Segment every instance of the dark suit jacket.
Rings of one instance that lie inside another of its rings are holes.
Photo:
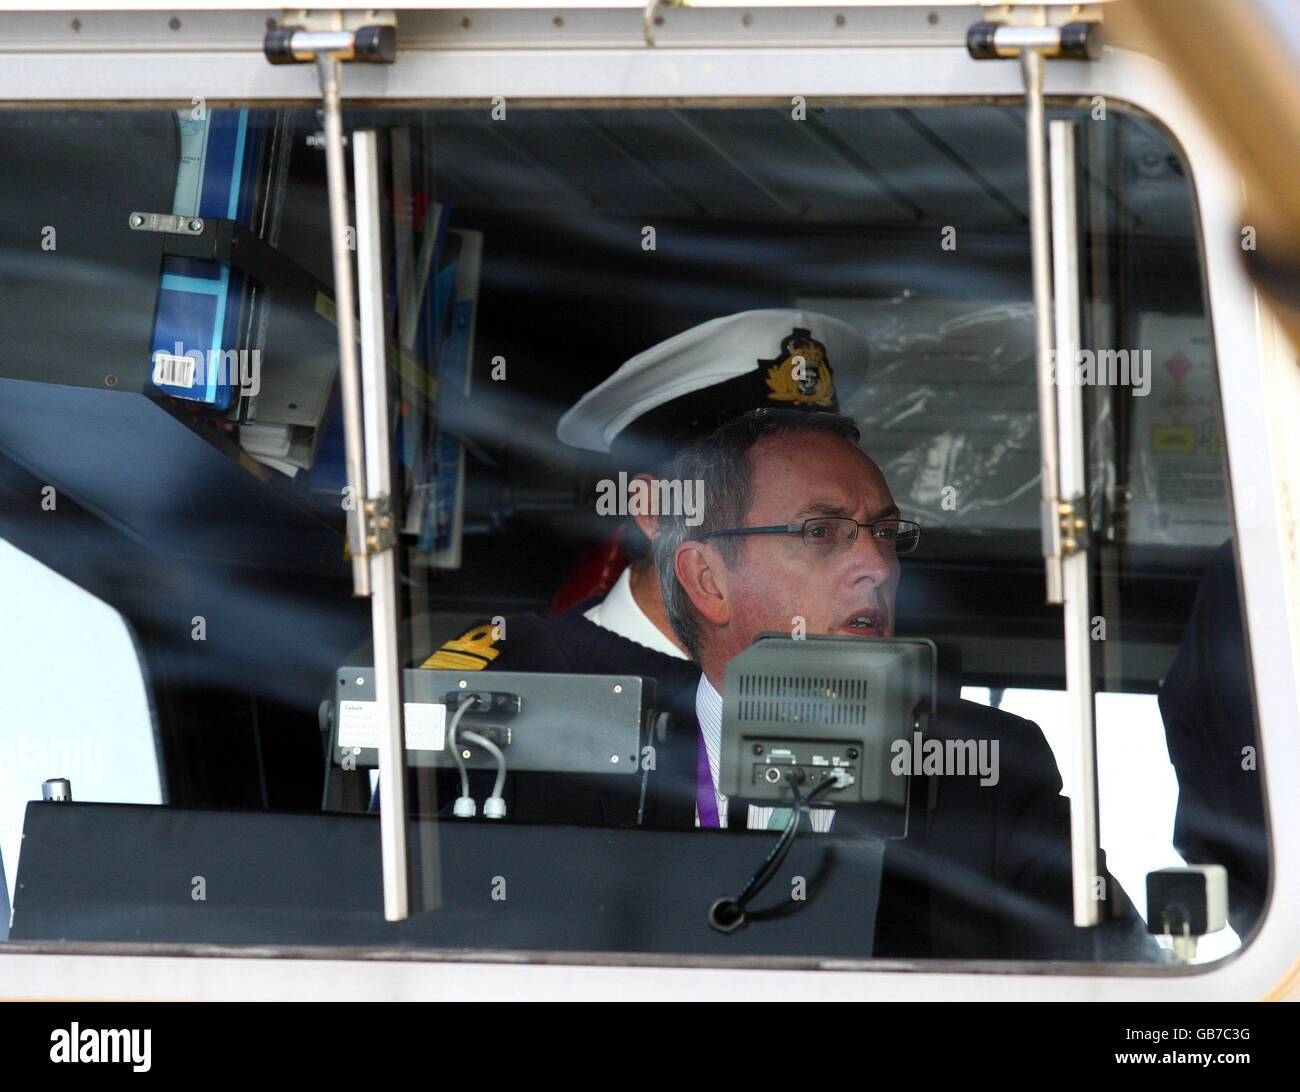
[[[1231,539],[1219,548],[1200,584],[1177,657],[1163,681],[1158,701],[1166,731],[1169,754],[1179,785],[1173,844],[1190,863],[1222,863],[1229,877],[1229,919],[1243,939],[1257,923],[1267,893],[1269,865],[1262,784],[1262,767]]]
[[[998,740],[1000,776],[996,786],[980,786],[978,776],[914,779],[907,837],[888,842],[874,948],[877,956],[1083,959],[1153,957],[1156,949],[1134,913],[1100,930],[1074,929],[1071,909],[1069,807],[1055,761],[1040,729],[1029,721],[958,698],[957,679],[947,677],[931,739]],[[526,616],[506,620],[507,640],[498,643],[486,667],[508,670],[641,675],[657,678],[659,705],[674,715],[668,739],[658,742],[644,810],[644,826],[685,829],[694,827],[697,746],[694,701],[700,671],[694,663],[658,653],[594,625],[582,616],[589,603],[550,619]],[[631,826],[636,820],[640,783],[638,778],[513,775],[507,797],[511,816],[522,821]],[[872,819],[843,809],[836,819],[836,836],[872,833]],[[493,776],[490,771],[471,771],[471,791],[479,800],[486,796]],[[746,802],[734,798],[729,804],[728,827],[745,829]],[[454,772],[439,778],[439,799],[445,801],[458,793]],[[1117,883],[1108,876],[1107,885],[1125,904]]]

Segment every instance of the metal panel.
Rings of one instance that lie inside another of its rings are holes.
[[[639,771],[643,709],[653,702],[653,682],[647,694],[646,680],[633,676],[560,675],[498,671],[483,675],[439,669],[405,670],[405,701],[410,704],[445,706],[447,695],[465,690],[520,694],[522,707],[517,716],[500,719],[500,724],[513,733],[506,753],[510,771],[546,771],[637,776]],[[374,701],[373,672],[369,667],[343,666],[337,671],[336,702]],[[411,747],[406,758],[411,766],[453,767],[453,761],[446,751]],[[378,755],[374,748],[355,748],[352,755],[358,767],[374,766]],[[468,768],[495,768],[495,763],[479,750],[465,760]],[[472,716],[464,726],[475,731]]]
[[[727,936],[707,925],[706,908],[764,859],[775,839],[767,832],[610,830],[563,826],[426,820],[409,824],[411,840],[436,843],[439,905],[400,922],[385,921],[379,897],[378,821],[375,817],[171,809],[150,806],[32,802],[28,807],[14,912],[14,937],[200,944],[429,946],[443,949],[510,948],[549,951],[680,953],[817,958],[865,958],[873,945],[884,843],[870,838],[807,837],[796,840],[781,875],[806,877],[808,899],[796,902],[775,892],[790,885],[784,878],[758,904],[763,911],[775,902],[781,913]],[[195,901],[189,881],[199,860],[210,899]],[[492,898],[495,882],[505,876],[508,898]]]

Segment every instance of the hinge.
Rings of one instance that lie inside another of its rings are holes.
[[[170,214],[133,211],[129,217],[129,225],[132,230],[139,231],[186,235],[202,235],[204,228],[204,220],[200,218],[181,216]]]
[[[1102,44],[1101,20],[1096,6],[1072,5],[1067,11],[1067,21],[1051,25],[1048,19],[1059,10],[1040,5],[985,5],[985,20],[968,28],[966,42],[969,55],[976,60],[1017,58],[1027,49],[1051,59],[1094,60],[1100,56]]]
[[[1060,501],[1057,506],[1058,525],[1060,530],[1060,547],[1062,556],[1082,552],[1088,549],[1091,543],[1091,531],[1090,522],[1087,515],[1085,498],[1080,496],[1067,500]]]
[[[309,9],[287,9],[280,26],[267,32],[264,38],[264,54],[272,64],[312,63],[320,56],[329,56],[340,61],[392,64],[395,60],[396,20],[393,11],[317,11]]]
[[[367,498],[363,504],[367,545],[369,553],[376,553],[395,547],[397,540],[395,525],[389,496],[384,495],[374,498]]]

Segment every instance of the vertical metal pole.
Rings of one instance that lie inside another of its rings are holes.
[[[1021,50],[1020,59],[1026,94],[1026,137],[1033,287],[1039,403],[1041,527],[1046,577],[1046,598],[1048,603],[1062,603],[1062,572],[1058,513],[1059,493],[1056,392],[1052,372],[1053,356],[1051,250],[1049,228],[1046,138],[1043,101],[1043,57],[1031,48]]]
[[[370,595],[370,575],[366,557],[367,547],[362,502],[365,492],[361,397],[357,368],[355,304],[351,262],[347,241],[348,220],[347,189],[340,102],[340,63],[335,57],[322,53],[316,59],[322,92],[328,196],[334,275],[335,308],[340,359],[340,376],[345,443],[346,475],[350,497],[346,505],[349,550],[351,554],[355,596]]]
[[[402,663],[397,572],[397,531],[390,501],[392,495],[389,414],[388,362],[385,339],[384,274],[380,220],[380,172],[377,134],[371,130],[353,134],[361,336],[361,350],[367,513],[374,537],[368,542],[370,571],[376,712],[378,728],[378,779],[382,805],[380,819],[385,918],[393,922],[410,916],[409,861],[407,847],[406,758],[403,724]]]
[[[1089,568],[1091,555],[1088,547],[1083,392],[1074,378],[1080,345],[1079,280],[1076,162],[1073,122],[1059,119],[1050,125],[1051,193],[1056,352],[1059,377],[1059,466],[1061,499],[1069,505],[1062,561],[1067,712],[1072,760],[1070,785],[1073,907],[1075,925],[1088,926],[1099,923],[1101,905],[1093,886],[1099,874],[1099,841],[1094,706],[1091,661]]]

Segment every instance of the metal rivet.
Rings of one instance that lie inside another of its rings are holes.
[[[467,680],[459,680],[459,687],[464,690],[467,686]]]
[[[471,751],[468,749],[464,749],[462,752],[462,758],[467,759],[471,759]]]
[[[174,31],[179,30],[181,26],[181,22],[179,18],[173,17],[169,21],[169,27]]]
[[[835,18],[835,24],[838,26],[844,26],[846,22],[846,17],[842,14],[837,14]]]
[[[471,19],[468,17],[462,17],[460,24],[462,28],[467,29],[471,26]]]
[[[144,221],[144,217],[140,213],[131,214],[130,221],[130,225],[137,228],[143,225]]]
[[[746,13],[742,18],[742,23],[744,26],[748,26],[752,25],[753,19],[752,15]]]
[[[69,25],[74,32],[78,32],[81,28],[82,25],[79,19],[74,18]]]
[[[356,685],[364,685],[365,680],[364,677],[356,677]]]
[[[556,16],[553,20],[553,24],[557,27],[562,27],[564,24],[564,19],[560,16]]]
[[[353,755],[360,755],[363,750],[359,747],[353,747]]]
[[[105,377],[105,384],[109,387],[115,387],[118,381],[115,374],[110,374]]]
[[[204,224],[203,220],[195,218],[188,222],[190,230],[197,233],[202,232]]]
[[[620,759],[618,754],[613,754],[610,759],[611,763],[618,763]]]
[[[616,684],[613,689],[613,692],[617,694],[621,693],[623,688],[622,688],[621,684]]]

